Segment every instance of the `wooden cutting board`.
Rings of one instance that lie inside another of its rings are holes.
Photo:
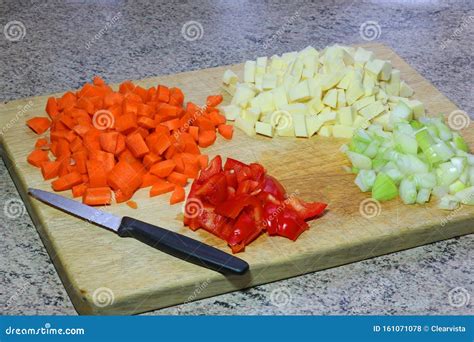
[[[27,164],[26,159],[37,137],[23,124],[28,118],[44,114],[47,95],[9,102],[0,106],[0,121],[3,134],[1,144],[10,172],[43,241],[78,312],[82,314],[133,314],[169,306],[344,264],[449,238],[474,232],[474,207],[465,207],[453,213],[436,209],[435,204],[406,206],[397,199],[378,205],[367,201],[370,195],[361,193],[354,183],[354,176],[344,172],[342,166],[349,164],[338,148],[345,140],[315,136],[311,139],[248,137],[237,129],[233,140],[226,141],[219,137],[215,145],[205,151],[212,156],[218,154],[250,162],[256,161],[264,165],[270,173],[280,179],[289,193],[297,194],[306,200],[317,200],[329,203],[329,211],[321,218],[310,223],[311,228],[295,242],[282,238],[263,235],[238,255],[250,264],[250,272],[243,276],[224,277],[220,274],[174,258],[131,239],[122,239],[109,232],[54,209],[29,197],[25,192],[28,187],[50,190],[49,184],[43,181],[39,170]],[[103,209],[119,215],[128,215],[176,231],[227,251],[226,244],[204,231],[193,232],[182,226],[182,205],[168,206],[169,195],[149,199],[146,190],[141,190],[134,197],[140,207],[136,211],[123,204]],[[396,68],[401,70],[402,78],[415,89],[415,96],[425,104],[429,114],[450,113],[458,108],[389,48],[377,43],[365,46],[373,50],[378,58],[391,60]],[[203,105],[207,95],[221,92],[221,76],[226,66],[136,81],[139,85],[147,87],[161,83],[182,88],[187,99]],[[470,145],[474,148],[474,132],[468,128],[461,132]],[[239,74],[242,74],[243,64],[230,67]],[[225,105],[231,98],[225,97]]]

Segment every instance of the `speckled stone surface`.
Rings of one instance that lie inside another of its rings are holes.
[[[377,40],[390,46],[462,109],[472,115],[474,111],[473,96],[473,57],[474,5],[473,1],[381,1],[373,2],[309,1],[190,1],[172,2],[93,0],[39,1],[5,0],[0,3],[0,71],[0,97],[1,101],[77,88],[93,75],[98,74],[110,82],[116,82],[240,62],[260,56],[300,49],[310,44],[318,48],[335,43],[349,44],[364,42],[358,30],[365,21],[376,21],[380,28]],[[473,271],[474,236],[471,235],[245,290],[156,311],[149,314],[458,314],[473,314],[474,279]],[[16,207],[19,196],[4,165],[0,162],[0,314],[76,314],[63,286],[30,219],[21,207]],[[197,40],[184,40],[182,33],[183,24],[196,20],[202,27]],[[23,25],[18,32],[7,28],[12,21],[20,21]]]

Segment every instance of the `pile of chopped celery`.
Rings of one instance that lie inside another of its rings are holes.
[[[437,197],[439,209],[454,210],[461,204],[474,205],[474,155],[469,153],[467,145],[461,136],[456,132],[451,131],[442,118],[431,118],[423,117],[418,120],[411,120],[410,116],[403,113],[403,109],[398,106],[391,113],[390,124],[383,127],[374,123],[366,128],[357,131],[348,145],[343,145],[342,150],[348,157],[352,164],[350,171],[357,174],[355,184],[364,192],[372,191],[372,198],[381,201],[391,200],[398,195],[405,204],[422,204],[428,202],[431,196]]]

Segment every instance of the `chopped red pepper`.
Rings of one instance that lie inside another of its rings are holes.
[[[256,163],[247,164],[228,157],[223,169],[221,156],[216,156],[208,166],[193,183],[186,204],[200,203],[202,207],[196,215],[189,216],[185,215],[184,224],[194,230],[202,228],[227,241],[233,252],[236,253],[244,250],[245,246],[249,244],[265,231],[270,235],[277,235],[286,237],[295,241],[301,233],[310,227],[305,220],[311,219],[322,214],[328,204],[316,202],[308,203],[293,196],[287,196],[285,189],[274,177],[267,175],[264,167]]]

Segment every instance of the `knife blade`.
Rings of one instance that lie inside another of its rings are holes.
[[[188,237],[142,221],[125,216],[121,217],[111,214],[83,204],[71,199],[50,192],[37,189],[29,188],[28,191],[31,196],[54,207],[73,215],[115,232],[121,237],[132,237],[154,248],[189,262],[223,273],[243,274],[249,269],[249,265],[243,260],[206,244]]]

